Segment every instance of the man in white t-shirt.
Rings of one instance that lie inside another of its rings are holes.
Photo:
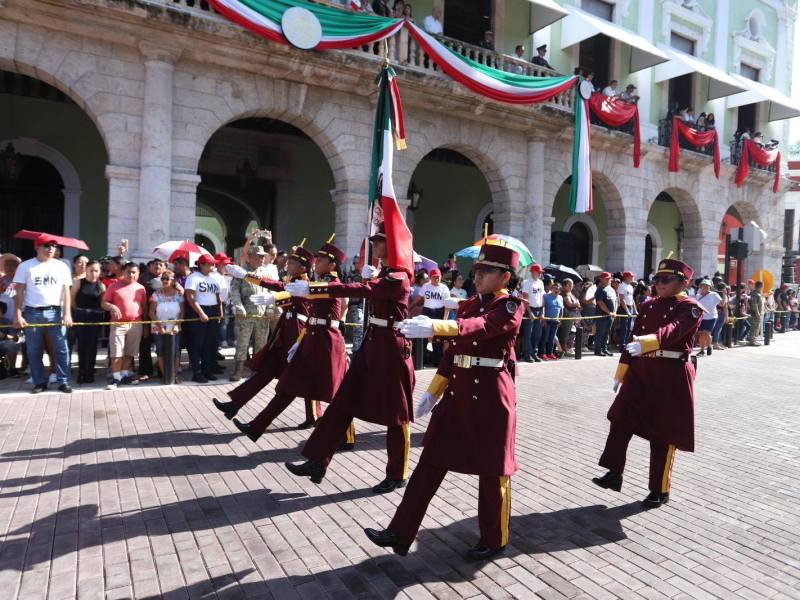
[[[523,362],[541,362],[540,354],[545,353],[542,344],[543,322],[542,315],[545,290],[541,278],[544,271],[541,265],[535,263],[530,266],[531,279],[523,280],[521,294],[525,307],[525,319],[522,324],[521,333],[523,340],[524,353]]]
[[[426,32],[435,35],[442,35],[443,33],[442,14],[443,16],[442,8],[439,6],[434,6],[432,10],[432,15],[426,16],[423,22],[423,26]]]
[[[441,282],[441,272],[439,268],[435,268],[430,271],[430,281],[422,285],[417,297],[412,301],[411,306],[412,307],[422,304],[423,308],[422,314],[434,319],[443,319],[445,310],[445,302],[450,296],[450,291],[448,287]],[[433,342],[433,351],[430,356],[429,361],[432,366],[438,367],[441,360],[441,356],[444,345],[440,342]]]
[[[627,343],[631,332],[636,311],[634,299],[634,287],[633,282],[635,275],[632,271],[624,271],[622,281],[619,285],[618,291],[619,301],[618,305],[619,325],[619,332],[618,336],[621,350]]]
[[[185,288],[187,302],[186,319],[199,319],[199,321],[191,321],[186,324],[191,336],[187,345],[193,372],[192,382],[203,383],[217,379],[213,372],[213,368],[218,338],[218,319],[210,320],[222,314],[221,285],[212,273],[212,269],[216,262],[213,256],[204,253],[196,262],[199,271],[195,271],[186,279]]]
[[[604,88],[602,92],[605,96],[612,98],[618,97],[620,95],[619,84],[617,80],[612,80],[609,85]]]
[[[18,267],[14,277],[16,292],[15,326],[20,329],[25,328],[27,352],[34,387],[32,393],[39,393],[47,390],[48,376],[43,364],[44,340],[45,334],[50,338],[54,351],[58,389],[64,393],[71,393],[69,382],[70,367],[66,328],[72,326],[70,288],[72,284],[71,270],[62,262],[55,258],[59,240],[52,236],[43,233],[35,241],[36,257],[23,262]],[[27,327],[31,324],[53,324],[46,327]]]

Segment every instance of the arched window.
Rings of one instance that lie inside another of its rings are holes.
[[[574,267],[580,265],[591,263],[591,250],[592,238],[591,233],[586,225],[577,221],[570,227],[569,232],[573,249],[572,264],[567,265]]]

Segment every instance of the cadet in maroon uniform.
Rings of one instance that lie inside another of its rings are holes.
[[[277,384],[275,396],[251,423],[243,423],[234,418],[233,424],[254,442],[263,434],[274,419],[286,409],[294,398],[302,397],[311,403],[311,411],[307,409],[306,422],[313,424],[318,414],[317,408],[320,402],[330,403],[346,372],[346,352],[344,339],[339,329],[343,301],[338,299],[312,297],[309,316],[305,328],[289,352],[289,364],[283,371]],[[316,255],[314,270],[315,282],[339,283],[337,271],[346,259],[345,253],[331,243],[326,243]]]
[[[441,398],[435,407],[423,441],[424,449],[393,519],[386,530],[364,529],[369,539],[379,546],[390,547],[398,554],[405,555],[416,536],[428,505],[448,471],[479,475],[478,515],[480,538],[476,546],[468,551],[468,557],[475,560],[487,559],[503,551],[508,541],[511,494],[509,477],[518,470],[515,453],[516,398],[514,380],[515,359],[514,345],[522,320],[523,310],[521,301],[509,294],[508,287],[515,287],[519,255],[511,249],[497,245],[484,244],[474,268],[477,295],[460,303],[456,320],[432,320],[425,316],[407,320],[401,326],[401,332],[408,337],[423,338],[433,335],[450,341],[437,373],[418,407],[416,417],[424,414]]]
[[[692,355],[693,341],[702,319],[703,307],[685,293],[686,283],[692,279],[693,269],[681,261],[665,259],[661,261],[654,278],[657,297],[642,304],[633,331],[633,341],[626,345],[614,377],[614,391],[618,393],[608,413],[610,432],[599,464],[609,470],[604,476],[592,479],[594,483],[604,488],[619,491],[622,484],[628,443],[634,434],[649,440],[651,448],[649,483],[650,493],[642,503],[649,509],[668,503],[675,449],[694,452],[694,384],[696,369]]]
[[[308,318],[309,309],[308,302],[301,298],[292,298],[286,290],[283,282],[249,276],[240,268],[232,268],[228,266],[228,272],[233,276],[248,276],[250,280],[275,293],[263,295],[262,300],[267,306],[273,304],[280,307],[284,310],[266,345],[250,359],[248,366],[254,371],[250,378],[228,392],[231,402],[222,402],[213,397],[214,404],[229,419],[233,418],[242,407],[254,397],[275,378],[279,377],[287,365],[287,355],[303,329]],[[314,260],[314,254],[302,247],[298,247],[289,257],[287,269],[290,281],[306,281]],[[314,423],[306,421],[300,428],[310,427]],[[306,400],[307,404],[306,411],[308,415],[311,400]]]
[[[287,467],[294,475],[309,476],[314,483],[321,483],[333,455],[345,440],[345,436],[353,417],[387,427],[387,457],[386,478],[372,489],[377,493],[386,493],[405,485],[408,475],[408,460],[410,448],[409,422],[413,419],[413,400],[414,372],[411,357],[411,343],[398,332],[399,323],[407,316],[410,286],[408,274],[404,271],[388,267],[363,282],[350,284],[318,282],[311,283],[299,282],[287,285],[287,290],[294,294],[316,298],[355,297],[368,299],[370,308],[369,325],[364,334],[364,341],[356,353],[336,395],[301,452],[309,460],[300,464],[285,463]],[[385,233],[381,230],[371,238],[374,258],[387,259],[387,247]]]

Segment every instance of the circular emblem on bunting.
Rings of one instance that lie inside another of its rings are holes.
[[[292,7],[285,11],[281,20],[281,26],[284,35],[291,45],[301,49],[307,50],[315,48],[320,42],[322,38],[322,27],[317,17],[308,9],[301,7]]]

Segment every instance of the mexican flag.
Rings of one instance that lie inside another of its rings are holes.
[[[569,206],[572,213],[593,212],[593,197],[591,159],[591,125],[589,113],[589,102],[582,97],[579,89],[576,93],[575,106],[575,134],[573,142],[572,173],[572,182],[570,193]]]
[[[406,271],[409,275],[413,276],[414,268],[412,235],[398,206],[392,180],[393,158],[396,142],[399,149],[405,148],[405,138],[403,112],[394,70],[388,66],[383,68],[379,77],[379,92],[374,125],[370,183],[369,198],[370,216],[370,234],[377,230],[378,225],[383,222],[386,232],[388,255],[386,262],[389,267]]]

